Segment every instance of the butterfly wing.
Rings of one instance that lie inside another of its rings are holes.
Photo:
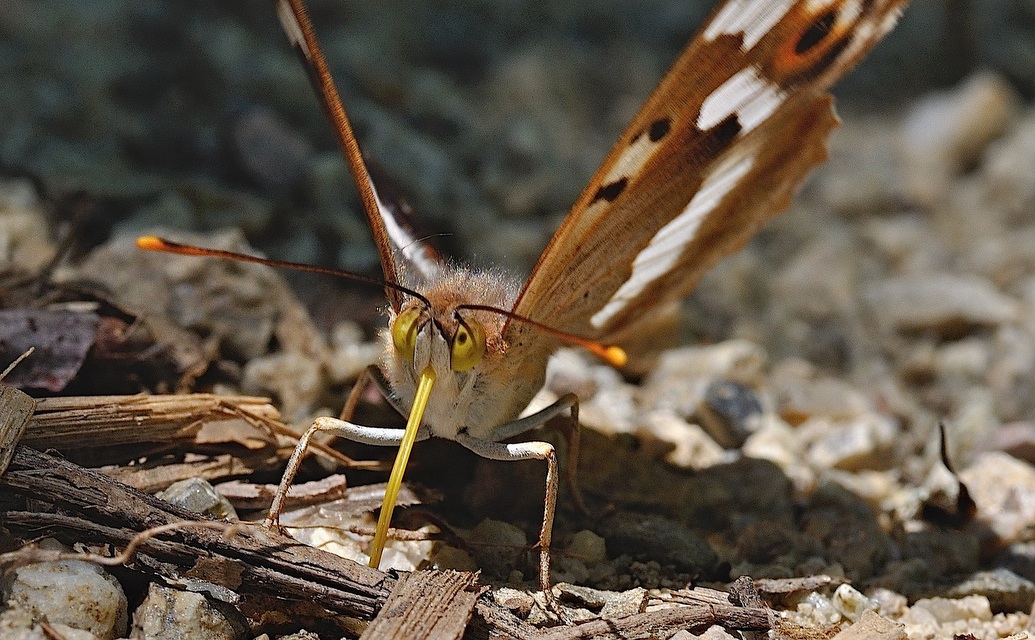
[[[826,89],[850,68],[893,26],[907,0],[726,0],[682,54],[616,144],[543,253],[513,311],[567,332],[606,341],[663,303],[684,297],[719,259],[739,248],[766,220],[788,206],[791,196],[811,169],[826,158],[825,140],[837,123]],[[507,335],[522,331],[512,322]]]
[[[384,228],[375,232],[375,236],[382,232],[387,238],[398,280],[393,281],[421,291],[428,284],[440,279],[446,263],[436,249],[418,234],[412,209],[394,183],[376,161],[365,153],[363,157],[370,181],[370,186],[376,198],[379,215],[375,218]],[[386,257],[382,251],[381,259],[384,264]]]
[[[300,0],[277,0],[277,13],[284,30],[306,69],[318,98],[331,123],[355,181],[378,250],[385,281],[413,286],[433,280],[443,268],[443,263],[434,250],[420,241],[413,232],[406,215],[408,207],[399,199],[391,197],[389,190],[379,191],[356,140],[305,7]],[[385,291],[393,310],[398,310],[402,301],[402,292],[386,287]]]

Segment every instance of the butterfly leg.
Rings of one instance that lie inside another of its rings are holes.
[[[375,382],[370,370],[372,368],[376,370],[375,366],[371,365],[360,372],[355,381],[338,416],[339,419],[345,421],[351,421],[360,400],[368,385]]]
[[[539,459],[547,461],[547,471],[543,518],[538,545],[540,551],[539,576],[541,590],[549,595],[550,581],[550,551],[554,518],[556,510],[558,483],[558,463],[555,449],[552,444],[544,442],[529,442],[506,444],[497,441],[522,434],[547,422],[551,419],[566,412],[570,415],[570,427],[564,432],[568,440],[569,458],[565,479],[570,483],[577,500],[581,504],[581,495],[575,486],[575,471],[579,449],[578,404],[577,395],[568,393],[547,407],[531,415],[500,425],[491,434],[492,441],[472,437],[465,432],[457,433],[456,441],[483,458],[502,461],[513,460]]]
[[[279,518],[287,492],[301,464],[312,437],[318,432],[329,432],[354,442],[378,446],[400,446],[404,430],[395,428],[381,428],[358,425],[342,420],[329,417],[321,417],[316,419],[312,425],[299,440],[288,462],[277,491],[263,524],[264,528],[271,529],[279,525]],[[430,438],[430,431],[422,429],[417,436],[417,442]]]
[[[491,439],[495,441],[503,440],[526,432],[542,425],[554,418],[567,412],[570,418],[562,423],[561,430],[567,444],[567,463],[564,470],[565,481],[574,498],[577,508],[584,514],[590,514],[577,482],[577,471],[580,454],[581,431],[578,420],[579,412],[579,398],[571,392],[562,396],[552,404],[537,412],[525,417],[499,426],[492,434]]]
[[[461,432],[456,439],[458,443],[484,458],[492,460],[509,461],[532,459],[538,459],[547,461],[547,469],[544,514],[538,545],[540,554],[539,571],[540,589],[545,592],[549,592],[550,584],[550,549],[558,485],[558,467],[555,449],[552,444],[544,442],[528,442],[509,444],[488,441],[475,438]]]

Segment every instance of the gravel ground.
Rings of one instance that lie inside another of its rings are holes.
[[[910,638],[1026,634],[1035,591],[1035,110],[1029,105],[1035,66],[1035,9],[1022,3],[927,3],[912,8],[900,28],[840,89],[844,126],[831,138],[831,159],[810,180],[792,207],[708,276],[658,342],[674,345],[625,376],[575,351],[559,353],[539,403],[571,390],[579,394],[587,433],[579,474],[591,507],[612,513],[590,519],[575,513],[564,493],[557,526],[557,579],[608,590],[680,588],[691,582],[829,575],[832,584],[788,597],[776,607],[807,626],[847,626],[868,609],[902,625]],[[313,415],[338,412],[349,381],[380,352],[372,337],[379,319],[377,292],[241,267],[141,254],[128,241],[137,232],[162,228],[225,247],[255,246],[275,257],[358,270],[375,270],[377,257],[357,215],[346,175],[311,93],[266,4],[235,3],[203,8],[144,2],[15,2],[0,7],[0,246],[4,263],[35,270],[48,260],[59,228],[54,203],[78,188],[91,195],[95,212],[75,260],[61,267],[58,277],[100,280],[129,310],[185,328],[215,356],[198,384],[273,395],[285,416],[304,426]],[[617,1],[566,8],[497,1],[435,7],[396,2],[364,7],[321,3],[313,13],[364,145],[387,169],[447,251],[477,265],[495,264],[524,274],[616,136],[706,11],[706,7]],[[418,451],[413,480],[446,493],[441,511],[477,553],[420,542],[390,551],[403,567],[431,555],[440,566],[481,567],[486,581],[532,580],[535,572],[522,554],[499,553],[533,539],[541,507],[542,466],[492,463],[467,458],[448,445]],[[952,517],[962,485],[974,499],[975,517]],[[328,507],[292,516],[311,525],[339,517]],[[939,459],[939,424],[944,425],[953,475]],[[359,553],[354,542],[335,540],[345,554]],[[111,580],[89,577],[107,593]]]

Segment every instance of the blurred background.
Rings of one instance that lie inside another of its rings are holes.
[[[111,233],[162,226],[172,229],[206,230],[232,226],[243,228],[249,241],[273,257],[377,273],[377,257],[357,210],[357,201],[322,114],[268,2],[191,3],[108,0],[87,3],[46,0],[8,0],[0,10],[0,173],[32,175],[50,198],[83,189],[98,201],[87,243],[100,242]],[[515,0],[338,2],[314,2],[311,13],[364,149],[382,164],[441,247],[464,260],[526,272],[619,133],[713,6],[710,2],[619,0],[548,3]],[[887,113],[923,91],[952,85],[976,67],[996,69],[1026,97],[1035,91],[1035,3],[1030,0],[921,0],[912,4],[899,27],[838,88],[842,111],[865,109]]]

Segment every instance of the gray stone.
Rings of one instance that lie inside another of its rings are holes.
[[[619,513],[610,517],[601,524],[601,530],[611,554],[627,554],[637,557],[649,558],[665,564],[671,564],[681,570],[697,571],[706,575],[713,572],[718,562],[718,556],[705,540],[677,522],[659,516],[630,513]]]
[[[25,610],[36,620],[45,619],[52,623],[90,632],[100,640],[109,640],[124,635],[127,623],[127,599],[119,583],[98,565],[78,560],[65,560],[24,565],[14,570],[5,582],[3,591],[5,608]],[[44,542],[41,547],[57,549],[61,546]]]

